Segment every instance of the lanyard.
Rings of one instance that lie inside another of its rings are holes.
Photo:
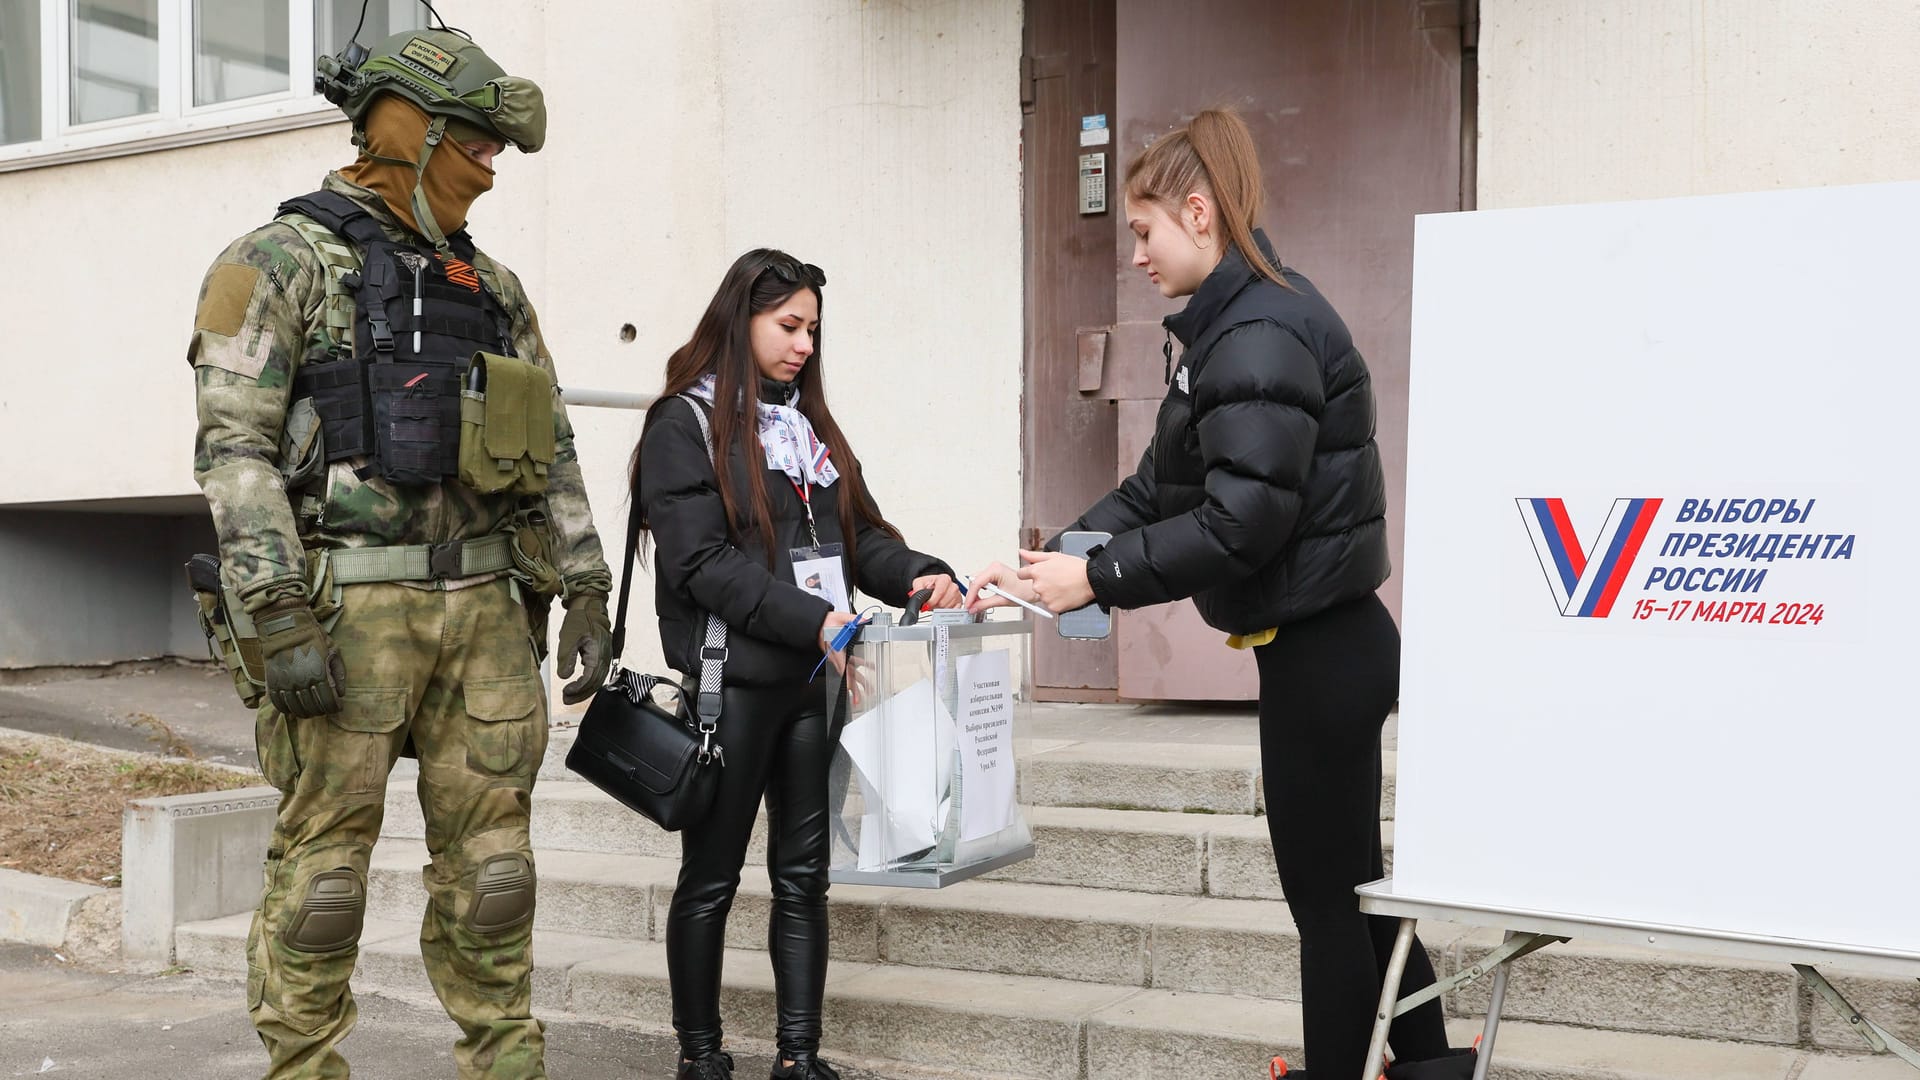
[[[814,515],[811,507],[810,492],[811,485],[809,481],[795,481],[789,476],[789,481],[802,501],[806,516],[810,539],[814,549],[818,550],[820,546]]]
[[[810,426],[806,430],[807,439],[802,440],[800,432],[788,423],[782,423],[791,443],[793,452],[797,460],[801,476],[798,480],[789,474],[787,478],[793,486],[805,509],[810,540],[817,551],[820,547],[815,520],[811,505],[811,469],[813,462],[807,455],[817,455],[820,449],[817,437],[812,434]]]

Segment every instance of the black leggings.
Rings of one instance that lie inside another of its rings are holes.
[[[777,1044],[787,1058],[818,1053],[828,952],[826,903],[830,862],[828,774],[836,743],[823,690],[816,684],[771,688],[725,688],[718,736],[726,758],[713,811],[705,821],[684,831],[682,863],[668,918],[666,939],[674,1024],[684,1057],[692,1059],[721,1050],[720,994],[725,928],[763,793],[768,811],[772,909],[768,942],[775,979],[778,1014]]]
[[[1362,1069],[1385,970],[1398,927],[1398,920],[1361,914],[1353,888],[1384,875],[1379,816],[1382,724],[1398,698],[1400,640],[1396,626],[1378,597],[1369,595],[1279,628],[1276,640],[1257,649],[1261,746],[1268,821],[1281,884],[1299,933],[1306,1059],[1315,1080],[1347,1080]],[[1435,1001],[1394,1020],[1389,1037],[1397,1058],[1414,1061],[1443,1055],[1447,1048],[1441,1008]],[[1406,970],[1402,992],[1413,992],[1434,982],[1434,973],[1424,949],[1416,940]]]

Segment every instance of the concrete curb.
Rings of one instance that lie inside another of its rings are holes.
[[[123,961],[135,967],[162,968],[173,962],[175,926],[233,914],[254,907],[260,894],[262,861],[269,842],[281,793],[270,786],[133,801],[123,817],[122,881],[125,891],[122,936]]]
[[[58,949],[67,941],[69,926],[91,899],[109,894],[110,889],[7,869],[0,869],[0,940]]]

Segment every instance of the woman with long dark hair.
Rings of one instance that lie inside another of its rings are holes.
[[[962,597],[945,562],[909,549],[875,504],[824,392],[820,327],[824,272],[783,252],[757,248],[734,261],[688,342],[671,355],[660,399],[650,408],[631,465],[635,506],[655,548],[656,603],[665,658],[677,670],[698,679],[708,612],[729,625],[718,741],[725,755],[712,814],[684,831],[682,865],[667,921],[667,952],[682,1079],[730,1080],[733,1061],[723,1050],[719,1005],[725,926],[762,796],[768,813],[768,865],[773,894],[769,941],[779,1012],[774,1080],[837,1080],[838,1074],[818,1057],[828,947],[826,912],[829,854],[828,772],[837,738],[835,710],[812,674],[825,659],[841,669],[843,655],[828,648],[834,634],[855,617],[849,602],[855,588],[897,607],[922,588],[931,590],[933,606],[958,606]],[[710,456],[696,408],[706,415],[714,449]]]
[[[1246,123],[1231,111],[1205,110],[1184,128],[1159,138],[1129,166],[1125,187],[1127,222],[1136,236],[1133,261],[1167,297],[1190,297],[1184,310],[1165,319],[1169,385],[1150,445],[1133,476],[1087,511],[1071,529],[1113,534],[1084,560],[1055,552],[1021,552],[1028,565],[1016,571],[996,564],[976,577],[970,607],[977,611],[1001,603],[979,586],[989,583],[1060,612],[1090,604],[1129,610],[1192,597],[1202,617],[1237,646],[1254,648],[1259,676],[1259,721],[1268,824],[1285,897],[1299,933],[1305,1049],[1314,1080],[1347,1080],[1363,1069],[1373,1018],[1398,923],[1361,914],[1353,888],[1384,875],[1379,819],[1382,724],[1397,700],[1400,635],[1375,591],[1388,575],[1384,489],[1369,372],[1341,318],[1305,276],[1282,266],[1258,222],[1263,193],[1260,163]],[[1394,1020],[1390,1043],[1399,1061],[1390,1078],[1467,1076],[1473,1061],[1449,1051],[1437,1001]],[[1403,983],[1409,992],[1434,981],[1425,951],[1416,944]],[[1186,350],[1172,363],[1174,336]]]

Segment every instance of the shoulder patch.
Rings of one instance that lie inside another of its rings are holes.
[[[194,324],[195,328],[228,337],[236,335],[244,324],[246,315],[261,275],[255,266],[232,263],[220,263],[208,276],[203,286]]]

